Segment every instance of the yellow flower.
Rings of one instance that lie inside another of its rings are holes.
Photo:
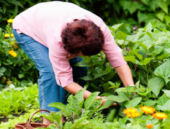
[[[159,113],[154,113],[152,116],[160,120],[163,119],[167,119],[168,117],[169,116],[164,113],[161,113],[157,112]]]
[[[17,53],[15,51],[11,50],[10,49],[9,53],[11,56],[16,57],[17,55]]]
[[[124,109],[123,112],[125,114],[133,113],[138,112],[137,109],[133,108],[128,108],[130,109]]]
[[[8,23],[12,23],[13,21],[13,19],[8,19],[7,21]]]
[[[141,115],[139,112],[135,112],[137,113],[132,113],[132,117],[135,118]]]
[[[138,110],[134,108],[130,108],[128,109],[124,109],[123,111],[124,115],[125,113],[127,117],[131,117],[135,118],[141,115],[138,111]]]
[[[10,34],[4,34],[5,39],[6,38],[10,37]]]
[[[13,45],[13,42],[10,42],[11,45]]]
[[[148,128],[152,128],[154,126],[151,124],[147,124],[146,127]]]
[[[14,37],[14,34],[13,33],[9,36]]]
[[[152,107],[142,106],[141,109],[145,114],[153,114],[155,111],[156,110]]]

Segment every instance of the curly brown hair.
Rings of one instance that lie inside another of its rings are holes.
[[[104,43],[104,38],[103,34],[101,30],[97,25],[90,21],[84,19],[80,20],[75,19],[72,23],[67,24],[67,25],[63,30],[61,34],[63,45],[64,43],[64,48],[71,54],[77,55],[80,52],[82,52],[83,55],[91,56],[92,55],[98,54],[102,49],[102,47]]]

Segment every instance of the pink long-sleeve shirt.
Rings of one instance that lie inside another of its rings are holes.
[[[47,47],[49,50],[49,57],[53,67],[57,83],[58,84],[63,87],[67,86],[73,82],[72,69],[69,63],[68,55],[69,53],[64,49],[63,44],[61,38],[61,33],[63,29],[66,25],[68,23],[73,22],[74,19],[84,19],[92,21],[98,26],[100,27],[104,35],[104,39],[103,51],[111,64],[112,67],[117,67],[126,64],[126,62],[123,57],[122,55],[122,51],[117,45],[114,41],[113,37],[110,31],[107,26],[100,17],[74,4],[68,2],[54,1],[52,2],[44,2],[37,4],[16,16],[13,22],[13,28],[17,30],[18,33],[23,33],[31,37],[35,40]]]

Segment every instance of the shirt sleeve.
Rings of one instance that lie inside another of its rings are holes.
[[[101,29],[103,32],[104,36],[104,40],[103,51],[105,54],[112,67],[118,67],[126,64],[126,62],[123,57],[121,48],[115,43],[113,36],[110,31],[106,24],[102,21],[101,21],[100,25],[99,25]]]
[[[64,51],[64,48],[61,42],[54,42],[56,43],[52,43],[49,47],[49,57],[52,64],[53,69],[55,74],[55,79],[56,77],[57,84],[63,87],[65,87],[72,83],[73,82],[72,67],[70,66],[69,59],[67,57],[67,53],[65,49]],[[55,41],[57,41],[56,39]]]

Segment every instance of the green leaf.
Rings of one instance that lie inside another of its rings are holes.
[[[137,15],[139,23],[149,21],[152,19],[155,19],[155,15],[153,13],[149,13],[145,14],[147,13],[141,13],[139,10],[137,14]]]
[[[167,16],[165,16],[165,21],[168,26],[170,23],[170,16],[165,15]]]
[[[128,100],[122,96],[121,96],[110,95],[106,97],[106,99],[111,100],[117,102],[123,102]]]
[[[84,93],[85,89],[81,89],[83,90],[79,90],[76,94],[75,97],[78,101],[80,105],[81,108],[83,106],[84,98]]]
[[[168,96],[166,97],[170,98],[170,90],[161,90]]]
[[[115,39],[124,40],[126,39],[127,34],[121,31],[118,31],[115,36]]]
[[[168,58],[170,55],[169,53],[163,53],[163,54],[157,57],[156,59],[161,60]]]
[[[148,0],[141,0],[141,2],[147,5],[149,5],[149,4]]]
[[[88,110],[92,105],[95,101],[97,97],[100,92],[95,92],[91,94],[85,101],[84,105],[86,110]]]
[[[107,100],[104,104],[104,105],[99,108],[98,111],[105,109],[112,105],[115,101],[109,100]]]
[[[168,3],[164,1],[160,0],[156,0],[157,2],[157,6],[159,6],[164,12],[168,14]]]
[[[155,12],[155,11],[157,7],[157,1],[155,0],[151,0],[147,3],[149,3],[151,9]]]
[[[83,67],[91,67],[91,64],[90,63],[83,60],[84,61],[81,61],[75,64],[74,66]]]
[[[137,106],[141,101],[142,99],[142,97],[138,97],[134,98],[131,100],[125,103],[125,107],[128,108]]]
[[[125,23],[123,24],[116,30],[119,31],[123,32],[127,34],[131,34],[132,28],[130,24]]]
[[[81,58],[86,62],[90,62],[91,58],[87,56],[82,56]]]
[[[136,50],[133,50],[134,54],[138,57],[138,59],[142,60],[143,58],[143,56],[135,51]]]
[[[81,118],[74,121],[74,124],[73,124],[71,129],[76,129],[78,126],[78,128],[82,128],[83,126],[88,125],[89,121],[87,120],[85,119],[87,118]]]
[[[43,117],[51,121],[52,122],[56,121],[55,120],[50,114],[43,113],[45,114],[42,114]]]
[[[157,107],[158,109],[164,111],[169,111],[170,109],[170,100],[167,100],[169,101],[165,101],[167,102],[162,105],[163,106],[157,105]]]
[[[20,73],[22,74],[18,74],[18,77],[21,79],[25,77],[25,74],[23,73],[24,74]]]
[[[165,47],[159,46],[154,46],[152,50],[151,49],[149,55],[155,56],[161,53],[164,48]]]
[[[170,67],[169,63],[170,65],[170,60],[168,60],[161,65],[155,69],[154,74],[163,78],[164,78],[164,79],[166,83],[166,85],[169,81],[169,79],[168,79],[170,76]]]
[[[161,12],[156,13],[156,15],[162,22],[164,20],[165,14],[163,11],[159,11]]]
[[[6,70],[6,68],[5,67],[1,67],[0,69],[0,73],[4,73]]]
[[[131,14],[132,14],[138,9],[140,9],[141,5],[140,3],[139,5],[139,2],[134,1],[130,3],[132,4],[131,5],[128,9]]]
[[[72,122],[68,122],[68,120],[64,125],[64,129],[71,129],[72,125]]]
[[[135,56],[124,56],[125,61],[129,61],[135,63],[136,61]]]
[[[131,98],[133,95],[135,91],[135,87],[133,86],[127,86],[129,87],[124,87],[116,89],[117,94],[118,92],[119,97],[120,97],[126,100],[130,100],[128,99]]]
[[[74,96],[72,94],[68,97],[67,102],[68,100],[68,106],[69,110],[72,114],[77,115],[75,117],[79,116],[80,115],[83,102],[79,103],[78,99]]]
[[[62,116],[62,113],[60,112],[52,112],[49,114],[53,117],[54,121],[52,122],[57,122],[60,127],[62,128],[62,124],[63,125],[61,120]]]
[[[70,112],[71,113],[68,107],[67,106],[67,105],[62,104],[64,103],[58,102],[54,102],[56,103],[52,103],[47,106],[51,107],[55,107],[59,109],[65,113],[66,115],[70,117],[71,116]]]
[[[149,87],[156,96],[158,96],[160,92],[160,91],[164,85],[165,84],[163,78],[159,77],[154,77],[150,79],[149,78],[148,85]]]
[[[168,101],[169,99],[165,93],[160,97],[159,97],[157,101],[156,100],[157,104],[162,105]]]
[[[94,80],[94,77],[90,75],[86,76],[79,78],[86,81],[88,81]]]
[[[95,101],[90,107],[88,110],[90,110],[89,115],[88,113],[88,118],[86,119],[90,119],[94,113],[98,110],[102,103],[102,99],[99,99],[95,100]]]
[[[108,87],[108,89],[117,88],[120,86],[120,83],[114,83],[110,81],[107,82],[112,86]]]
[[[147,24],[148,25],[144,27],[145,31],[148,32],[146,31],[151,32],[152,28],[152,24],[150,22]]]
[[[154,107],[154,106],[156,103],[156,101],[150,100],[146,101],[144,103],[145,106],[150,106]]]
[[[141,61],[142,66],[143,65],[147,65],[149,63],[151,63],[149,62],[153,59],[151,58],[145,58],[145,59]]]

